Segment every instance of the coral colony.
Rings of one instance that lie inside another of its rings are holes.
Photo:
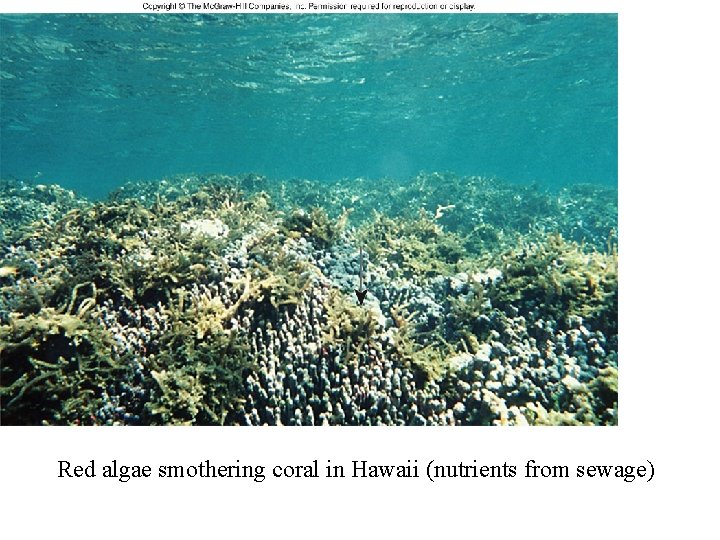
[[[187,177],[128,184],[102,202],[89,202],[62,188],[7,180],[0,183],[0,305],[1,419],[3,424],[203,425],[568,425],[617,423],[617,193],[609,188],[581,185],[553,192],[476,177],[423,174],[409,182],[356,180],[328,183],[299,180],[278,183],[256,175]],[[357,301],[362,248],[364,299]]]

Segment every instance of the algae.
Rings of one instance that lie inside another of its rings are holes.
[[[111,336],[88,315],[94,304],[94,298],[85,298],[78,306],[72,299],[64,311],[59,311],[54,308],[42,308],[39,312],[11,318],[9,324],[0,326],[0,361],[2,408],[2,419],[4,424],[95,424],[94,412],[100,407],[103,390],[108,383],[125,372],[126,368],[113,359],[111,353]]]
[[[276,328],[307,300],[307,294],[321,282],[325,299],[319,321],[324,355],[342,352],[341,362],[354,364],[373,352],[411,370],[418,389],[437,384],[450,402],[461,398],[452,359],[481,352],[493,332],[517,316],[531,321],[556,321],[559,329],[568,329],[573,318],[606,335],[612,352],[617,334],[617,276],[616,193],[591,187],[568,189],[556,196],[532,186],[510,186],[491,179],[424,173],[402,187],[394,179],[345,181],[329,185],[311,181],[274,183],[261,176],[189,176],[128,185],[103,202],[90,203],[53,187],[0,186],[7,196],[0,206],[0,221],[14,224],[4,234],[0,278],[0,343],[2,419],[5,423],[92,424],[120,384],[133,395],[131,403],[123,403],[143,424],[236,424],[244,422],[243,379],[258,367],[250,332]],[[351,245],[364,245],[374,266],[388,270],[379,288],[396,281],[414,285],[407,290],[443,290],[450,277],[497,266],[503,277],[493,281],[469,281],[461,292],[445,290],[441,315],[428,324],[421,304],[400,301],[372,309],[359,307],[339,284],[326,281],[307,254],[319,254],[330,260]],[[526,394],[510,407],[518,406],[529,424],[596,424],[617,422],[617,356],[610,351],[593,378],[553,385],[551,400],[533,402]],[[161,310],[169,327],[141,348],[124,352],[106,328],[108,311],[117,308],[131,314],[146,309]],[[479,423],[508,422],[514,413],[486,394],[468,420]],[[530,339],[540,338],[542,333],[530,324]],[[600,194],[602,204],[590,212],[594,196]],[[250,321],[250,331],[242,327],[240,320]],[[23,205],[22,197],[32,197],[32,204]]]
[[[391,218],[383,214],[376,213],[373,221],[359,228],[357,237],[373,258],[389,261],[396,269],[396,277],[422,279],[453,273],[458,270],[458,264],[466,253],[460,237],[454,233],[447,233],[426,211],[420,211],[414,219],[398,218]]]
[[[548,235],[544,241],[531,244],[504,254],[500,259],[503,279],[489,289],[487,295],[494,307],[504,310],[516,309],[534,320],[544,317],[566,324],[570,317],[581,317],[595,328],[609,334],[617,334],[617,299],[618,291],[617,268],[617,253],[585,252],[577,243],[564,240],[559,234]]]

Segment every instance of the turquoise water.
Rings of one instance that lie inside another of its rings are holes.
[[[153,178],[185,172],[258,173],[277,178],[410,177],[424,170],[495,176],[511,182],[537,182],[551,186],[583,182],[617,184],[617,18],[613,15],[415,15],[152,16],[130,15],[1,15],[0,118],[0,176],[59,183],[90,197],[100,197],[127,180]]]

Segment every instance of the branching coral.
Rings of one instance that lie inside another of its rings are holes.
[[[350,422],[361,423],[615,423],[617,419],[617,258],[615,238],[609,232],[612,192],[590,222],[566,227],[594,196],[591,188],[578,201],[570,191],[557,199],[528,186],[510,187],[485,179],[425,173],[403,187],[394,181],[338,183],[333,190],[309,181],[284,186],[259,177],[188,177],[129,187],[104,202],[72,204],[59,190],[55,212],[54,190],[35,190],[34,196],[51,208],[44,219],[17,202],[0,209],[0,217],[18,224],[0,258],[0,340],[2,419],[5,423],[92,423],[201,424]],[[356,305],[351,289],[356,277],[358,246],[370,255],[366,276],[370,296],[363,306]],[[584,245],[544,231],[570,230]],[[22,207],[28,216],[13,216]]]

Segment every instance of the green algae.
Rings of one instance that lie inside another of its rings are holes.
[[[617,425],[618,419],[618,371],[615,366],[611,365],[599,370],[598,376],[591,381],[588,385],[592,393],[595,397],[595,410],[600,423],[607,424]]]
[[[582,426],[597,425],[597,419],[592,408],[592,395],[586,385],[578,385],[571,390],[563,387],[555,392],[550,403],[545,406],[539,403],[529,403],[524,409],[523,413],[529,425],[542,426]]]
[[[617,228],[617,189],[596,185],[575,185],[553,192],[536,185],[520,185],[507,183],[495,178],[423,172],[405,182],[399,182],[394,178],[360,178],[331,181],[294,178],[291,182],[273,181],[256,174],[234,176],[218,175],[179,175],[159,181],[128,184],[113,194],[118,199],[154,200],[156,192],[162,192],[170,201],[204,189],[207,184],[219,185],[226,189],[266,194],[277,208],[289,214],[298,209],[322,208],[329,216],[340,216],[352,210],[347,223],[358,227],[373,220],[375,211],[393,218],[415,219],[420,210],[434,217],[446,231],[457,233],[472,253],[508,247],[521,236],[558,230],[565,237],[591,246],[598,250],[605,250],[610,231]]]
[[[244,303],[252,301],[253,292],[248,282],[238,301],[228,308],[216,297],[202,296],[186,303],[183,289],[179,289],[177,303],[169,307],[170,327],[159,340],[157,351],[148,355],[147,362],[153,380],[149,387],[149,395],[142,416],[143,423],[156,424],[194,424],[215,425],[238,421],[234,413],[241,409],[242,400],[238,391],[246,370],[255,368],[249,358],[249,336],[230,327],[229,322]]]
[[[160,371],[153,370],[151,373],[158,390],[152,392],[151,399],[145,406],[150,421],[166,425],[189,425],[194,424],[203,404],[204,396],[204,387],[199,381],[197,365],[189,365],[179,368],[173,368]]]
[[[324,209],[317,207],[313,207],[309,212],[299,209],[294,210],[280,225],[280,231],[292,238],[296,238],[302,236],[308,238],[318,249],[326,249],[337,239],[342,232],[347,218],[345,213],[336,223],[332,221]]]
[[[437,381],[445,379],[448,375],[450,367],[447,361],[451,354],[452,354],[446,345],[441,342],[436,342],[424,345],[420,345],[410,339],[406,340],[401,340],[398,345],[398,353],[399,357],[412,368],[418,386],[422,388],[430,381]]]
[[[251,285],[255,291],[251,296],[257,299],[257,308],[264,312],[276,314],[278,309],[286,305],[295,305],[300,301],[302,294],[308,290],[317,274],[317,270],[288,249],[287,243],[291,241],[278,234],[275,229],[258,238],[248,250],[249,279]]]
[[[450,397],[455,379],[448,360],[459,352],[476,353],[488,334],[487,316],[499,313],[558,321],[562,329],[573,316],[613,337],[617,332],[617,253],[611,230],[606,250],[543,233],[558,202],[529,188],[512,191],[492,181],[479,181],[462,196],[463,179],[446,175],[422,175],[404,190],[386,183],[387,192],[375,199],[357,196],[358,186],[343,187],[336,193],[307,182],[297,193],[285,187],[285,192],[255,174],[242,177],[193,178],[150,192],[122,190],[107,201],[90,205],[79,201],[55,219],[25,222],[13,232],[12,241],[34,255],[32,259],[6,257],[2,264],[17,270],[2,278],[4,317],[0,319],[0,358],[2,362],[2,416],[5,423],[94,423],[93,414],[102,404],[102,392],[129,371],[132,359],[110,353],[111,338],[99,326],[97,306],[108,299],[131,308],[164,305],[171,326],[146,357],[147,395],[139,421],[148,424],[240,424],[242,378],[256,367],[247,333],[234,329],[230,320],[252,310],[259,322],[273,323],[292,312],[318,277],[318,269],[297,255],[298,238],[305,238],[317,250],[326,250],[349,238],[364,246],[375,263],[390,263],[390,277],[424,283],[435,278],[497,266],[504,276],[493,285],[470,282],[466,294],[447,297],[445,316],[434,329],[421,328],[407,306],[391,306],[394,340],[382,350],[400,364],[412,367],[418,386],[437,381]],[[617,369],[611,365],[590,382],[556,391],[553,403],[530,407],[524,413],[531,424],[617,423]],[[330,288],[322,324],[324,346],[345,350],[344,362],[352,363],[375,346],[379,320],[370,310],[356,306],[352,297]],[[229,274],[220,255],[230,242],[247,240],[246,265],[238,277],[224,279],[236,300],[230,307],[213,295],[188,298],[188,289],[209,277]],[[218,234],[197,234],[193,224],[222,224]],[[604,212],[591,223],[593,230],[605,230]],[[572,238],[585,239],[583,231],[574,230]],[[348,222],[358,226],[346,235]],[[475,420],[490,419],[489,410]],[[592,198],[591,188],[582,197]]]
[[[62,424],[94,424],[94,413],[100,405],[103,390],[109,382],[123,373],[125,368],[112,359],[110,351],[111,336],[87,315],[91,305],[86,298],[76,309],[72,302],[64,312],[51,308],[43,308],[37,313],[11,319],[10,324],[0,326],[0,362],[3,385],[0,390],[3,423],[24,425],[41,423]]]
[[[447,359],[456,352],[455,348],[443,338],[443,330],[441,324],[436,328],[429,330],[422,329],[416,322],[419,312],[410,310],[407,304],[391,308],[392,319],[395,331],[394,336],[394,345],[395,353],[399,361],[413,370],[418,386],[423,387],[427,382],[440,380],[448,375],[450,368]]]
[[[587,383],[580,382],[571,377],[567,376],[557,385],[548,408],[536,403],[529,406],[525,409],[525,415],[530,425],[618,425],[617,392],[618,371],[614,366],[607,366],[599,371],[598,375]]]
[[[377,322],[370,311],[354,304],[347,295],[341,293],[335,289],[331,289],[325,304],[327,311],[327,320],[324,326],[327,330],[323,335],[323,342],[328,345],[337,346],[346,346],[346,351],[353,356],[364,350],[370,345],[374,344],[372,338],[376,332]]]
[[[376,214],[374,220],[359,229],[357,237],[373,258],[388,261],[394,265],[396,277],[423,279],[453,273],[458,270],[458,264],[467,253],[459,236],[454,233],[447,233],[426,211],[421,211],[414,219],[398,218],[393,219],[383,214]]]
[[[473,281],[469,285],[469,290],[466,294],[456,297],[452,296],[448,297],[448,326],[447,335],[458,338],[461,347],[468,352],[476,353],[479,348],[480,342],[485,336],[487,328],[483,325],[481,316],[490,312],[491,306],[485,292],[485,287],[481,284]]]
[[[238,422],[237,411],[242,410],[243,399],[239,391],[243,379],[248,369],[255,369],[249,358],[249,347],[248,340],[236,332],[224,330],[198,338],[190,333],[192,329],[176,325],[168,337],[164,339],[160,352],[149,358],[153,383],[149,387],[149,395],[142,417],[144,423],[165,425],[176,424],[222,425]]]
[[[132,200],[119,200],[76,208],[54,223],[33,224],[20,230],[19,243],[32,249],[37,265],[22,273],[13,291],[16,298],[7,324],[0,326],[0,351],[3,373],[3,421],[7,423],[93,423],[93,411],[99,407],[102,390],[114,372],[130,369],[122,358],[111,359],[110,338],[94,318],[96,304],[109,299],[132,306],[153,306],[160,302],[171,306],[177,291],[199,281],[217,259],[228,239],[187,232],[186,223],[220,215],[237,229],[250,228],[267,209],[267,198],[261,195],[247,200],[237,189],[208,185],[204,191],[181,196],[170,202],[159,196],[148,207]],[[222,423],[235,404],[226,404],[221,395],[233,395],[247,362],[248,344],[225,332],[231,312],[213,313],[214,303],[170,310],[174,328],[160,343],[160,350],[152,359],[157,374],[155,389],[151,388],[146,421],[162,423]],[[265,281],[242,294],[242,302],[257,301]],[[192,406],[199,394],[193,389],[202,384],[202,406]],[[185,365],[195,366],[191,385]],[[176,397],[177,411],[167,408]],[[176,388],[174,398],[166,397]]]
[[[589,322],[595,328],[611,334],[617,334],[617,298],[618,290],[617,267],[617,253],[586,252],[577,243],[564,240],[561,235],[550,235],[542,242],[535,243],[502,255],[500,265],[504,278],[488,290],[488,297],[494,307],[504,310],[518,310],[523,314],[534,319],[545,317],[566,324],[569,317],[578,316]]]

